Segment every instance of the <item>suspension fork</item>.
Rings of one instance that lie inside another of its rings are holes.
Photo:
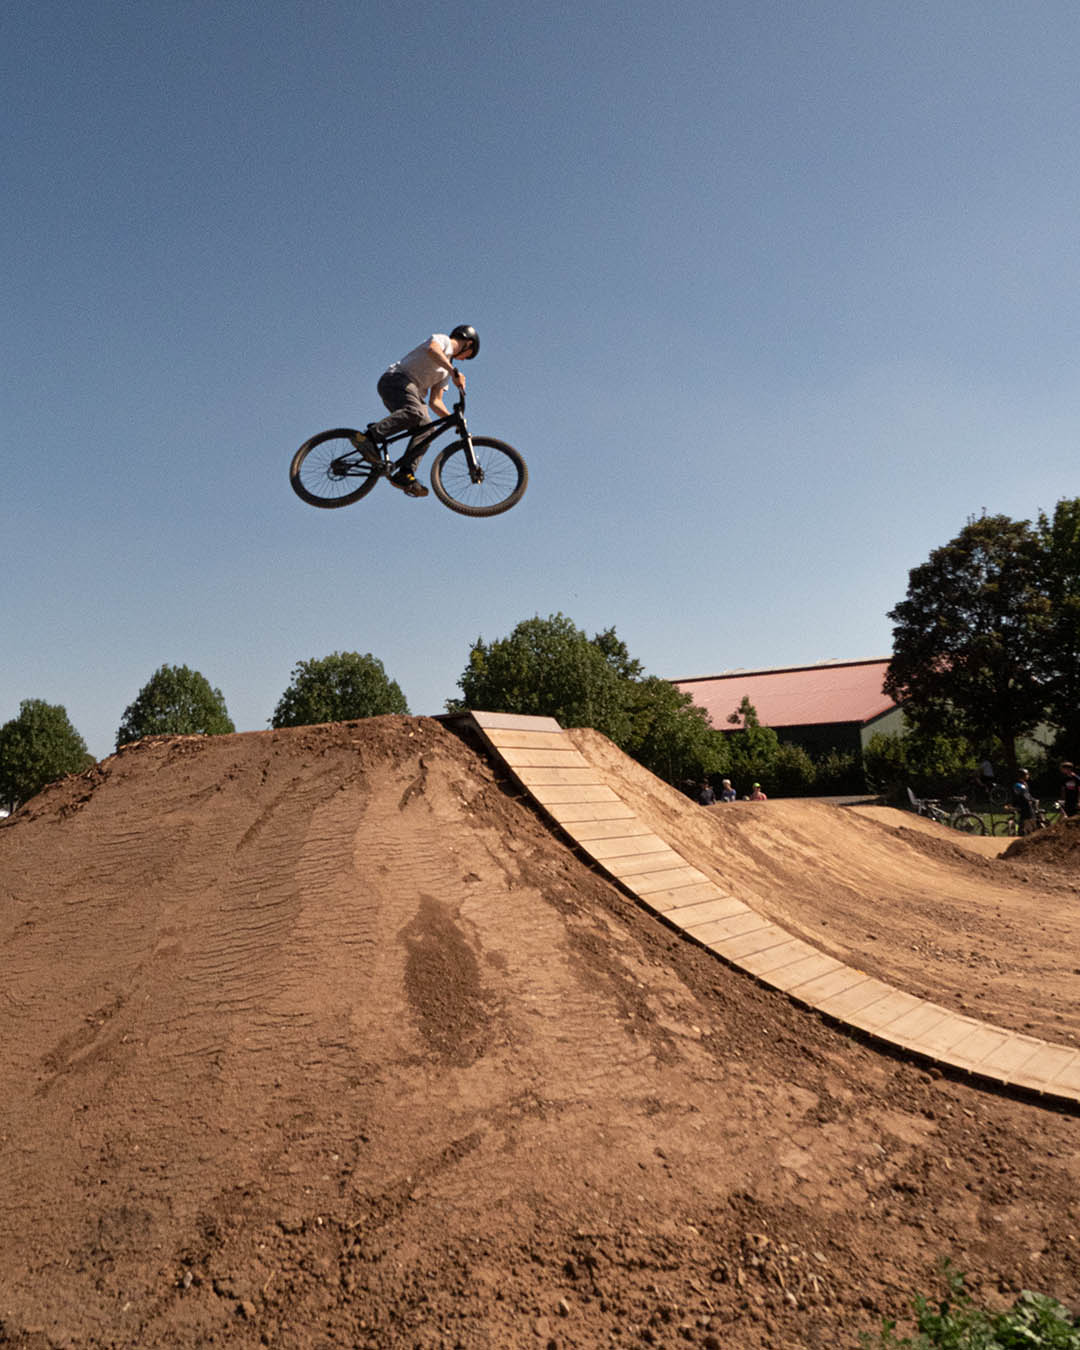
[[[483,480],[483,471],[477,460],[471,437],[469,434],[464,412],[459,412],[457,416],[457,423],[465,449],[465,455],[469,470],[470,479],[475,483]]]

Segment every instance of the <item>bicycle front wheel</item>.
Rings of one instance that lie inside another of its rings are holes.
[[[955,816],[952,821],[953,827],[959,831],[969,834],[985,835],[986,827],[981,817],[976,814],[968,812],[963,812]]]
[[[513,507],[522,497],[528,482],[528,472],[522,456],[512,447],[498,440],[474,437],[472,444],[478,467],[476,475],[471,472],[464,441],[455,442],[443,449],[434,460],[431,471],[432,488],[441,502],[454,511],[472,517],[485,517],[497,515]]]
[[[356,448],[357,431],[349,429],[335,429],[322,432],[306,441],[297,451],[290,466],[290,483],[297,495],[308,504],[322,508],[337,508],[353,503],[372,491],[380,473]]]

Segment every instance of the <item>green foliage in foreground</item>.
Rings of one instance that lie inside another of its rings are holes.
[[[997,1314],[976,1306],[964,1289],[964,1276],[945,1265],[947,1295],[935,1305],[919,1294],[914,1301],[917,1331],[916,1336],[897,1339],[894,1322],[886,1322],[878,1338],[862,1337],[865,1350],[1050,1350],[1080,1350],[1080,1322],[1061,1303],[1046,1295],[1024,1291],[1009,1310]]]

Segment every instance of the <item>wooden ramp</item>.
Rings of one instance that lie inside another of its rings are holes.
[[[719,956],[804,1005],[876,1039],[923,1058],[993,1082],[1073,1104],[1080,1103],[1080,1050],[1050,1043],[967,1017],[899,990],[825,954],[766,919],[690,865],[669,842],[654,834],[577,750],[555,719],[480,712],[468,715],[495,756],[507,766],[525,790],[595,863],[658,915]]]

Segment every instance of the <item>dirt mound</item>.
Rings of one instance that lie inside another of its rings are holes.
[[[1076,1302],[1080,1285],[1077,1120],[941,1079],[851,1041],[678,938],[576,859],[473,748],[429,719],[389,718],[333,727],[144,742],[45,792],[0,830],[0,1344],[33,1347],[343,1346],[496,1347],[619,1344],[809,1347],[851,1343],[883,1313],[902,1314],[912,1287],[929,1287],[938,1259],[950,1254],[992,1298],[1031,1285]]]
[[[1080,1044],[1080,892],[1074,874],[1050,873],[995,857],[1008,846],[1005,839],[966,836],[906,812],[880,807],[837,807],[810,800],[730,803],[703,809],[652,776],[592,730],[571,732],[580,750],[609,777],[644,820],[720,886],[823,951],[912,993],[975,1017],[1056,1042]]]
[[[1080,858],[1080,817],[1060,818],[1054,825],[1024,837],[1013,840],[1005,852],[1005,857],[1068,870],[1075,876]]]

